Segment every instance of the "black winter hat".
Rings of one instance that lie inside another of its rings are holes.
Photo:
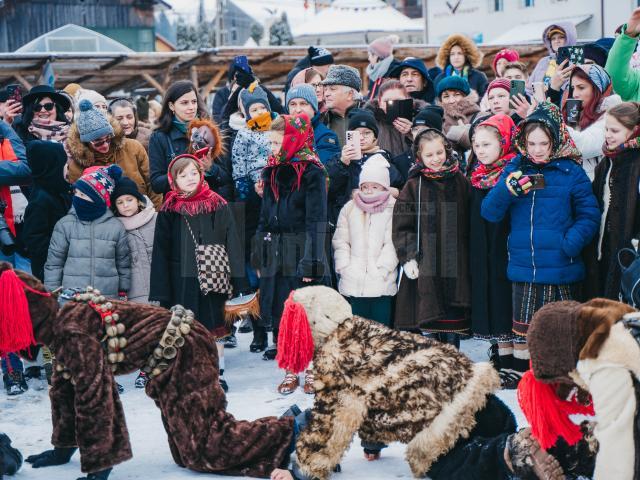
[[[312,66],[319,66],[330,65],[334,63],[334,59],[330,51],[323,47],[310,46],[308,49],[308,55],[310,62]]]
[[[593,43],[585,44],[583,47],[585,59],[591,60],[600,66],[604,68],[607,60],[608,55],[608,51],[602,46],[595,42]]]
[[[429,105],[420,110],[413,120],[412,127],[423,126],[427,126],[427,127],[442,131],[443,119],[444,111],[442,107],[435,105]]]
[[[136,184],[133,180],[126,176],[122,176],[117,182],[113,192],[111,195],[111,204],[115,210],[116,201],[120,196],[127,195],[132,195],[140,201],[144,203],[146,202],[145,197],[140,193]]]
[[[348,130],[354,130],[357,128],[366,128],[372,130],[377,139],[379,131],[377,123],[373,113],[369,110],[363,109],[354,109],[349,113],[348,118]]]

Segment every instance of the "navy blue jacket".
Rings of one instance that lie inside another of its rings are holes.
[[[9,141],[17,158],[17,161],[3,161],[0,157],[0,185],[14,186],[15,185],[27,185],[31,183],[31,171],[27,161],[26,152],[24,144],[18,135],[11,126],[2,120],[0,120],[0,140],[5,139]]]
[[[314,133],[314,139],[315,149],[322,163],[325,164],[333,157],[338,154],[341,154],[341,147],[337,135],[321,121],[321,114],[317,113],[312,120],[312,125]]]
[[[508,248],[509,253],[508,276],[511,281],[561,285],[578,282],[584,279],[585,267],[580,254],[598,231],[601,214],[589,180],[582,167],[570,159],[557,159],[542,167],[537,166],[518,155],[507,166],[498,182],[483,201],[481,211],[482,217],[491,222],[500,222],[509,212],[511,220]],[[543,173],[546,187],[518,197],[511,194],[507,188],[505,180],[509,173],[522,170],[525,175]]]

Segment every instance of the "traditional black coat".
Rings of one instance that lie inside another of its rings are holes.
[[[471,283],[471,312],[472,332],[477,335],[486,336],[497,336],[511,333],[512,327],[512,318],[511,283],[507,277],[507,266],[508,262],[507,241],[510,229],[510,222],[507,218],[498,223],[492,223],[485,220],[481,217],[481,205],[489,190],[471,188],[469,217],[470,221],[470,237],[469,252]]]
[[[244,265],[243,244],[239,239],[235,222],[228,205],[224,205],[211,214],[188,217],[172,212],[160,212],[157,216],[153,250],[149,300],[159,301],[161,305],[167,308],[178,303],[193,311],[196,318],[217,337],[225,336],[227,328],[224,321],[224,304],[227,299],[226,295],[211,292],[206,295],[202,294],[198,283],[195,250],[195,243],[187,226],[188,222],[199,244],[221,244],[225,246],[229,257],[234,295],[246,290],[246,281],[244,273]]]
[[[311,278],[316,283],[325,283],[329,274],[329,268],[325,253],[327,220],[327,182],[324,170],[315,164],[309,164],[302,175],[299,189],[295,169],[289,165],[265,168],[263,173],[264,191],[259,222],[254,243],[253,266],[260,271],[260,295],[261,321],[264,326],[277,328],[284,303],[291,290],[302,286],[302,278]],[[271,186],[272,181],[276,183],[279,194],[277,199]]]

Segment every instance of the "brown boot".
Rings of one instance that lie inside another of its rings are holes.
[[[534,479],[547,480],[565,480],[564,472],[557,459],[540,447],[538,443],[532,436],[529,428],[525,428],[510,436],[507,442],[505,454],[505,459],[516,475],[524,480]]]
[[[305,394],[311,394],[311,395],[315,394],[314,381],[315,380],[313,372],[310,370],[306,370],[305,372],[304,381],[304,385],[303,389]]]
[[[294,374],[290,372],[287,372],[282,383],[278,387],[278,392],[284,395],[288,395],[294,392],[298,388],[299,384],[299,380],[298,375]]]

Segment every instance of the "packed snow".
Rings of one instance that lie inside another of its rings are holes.
[[[118,377],[118,381],[124,386],[125,392],[121,395],[133,450],[133,459],[115,467],[109,479],[116,480],[151,479],[158,480],[168,480],[198,478],[242,478],[192,472],[178,466],[172,460],[158,409],[142,390],[133,388],[136,374]],[[226,350],[225,359],[226,365],[225,376],[231,389],[227,396],[229,411],[239,418],[250,419],[272,415],[280,415],[291,405],[295,403],[303,409],[312,406],[313,396],[303,394],[301,387],[293,395],[283,396],[277,393],[276,387],[284,376],[274,361],[262,361],[262,354],[249,353],[249,344],[253,335],[249,334],[238,334],[238,348]],[[50,448],[51,420],[46,381],[31,380],[29,391],[22,395],[11,397],[0,391],[0,432],[6,432],[25,457]],[[337,480],[410,479],[412,475],[404,457],[405,445],[393,444],[382,452],[382,458],[376,462],[368,462],[364,459],[360,443],[357,438],[341,463],[343,473],[333,475]],[[77,452],[68,465],[35,470],[27,463],[16,476],[16,480],[27,479],[68,480],[81,476],[79,457]],[[476,361],[487,361],[488,342],[474,340],[462,341],[462,351]],[[515,391],[501,391],[498,396],[515,411],[519,425],[523,425],[524,420],[517,404]]]

